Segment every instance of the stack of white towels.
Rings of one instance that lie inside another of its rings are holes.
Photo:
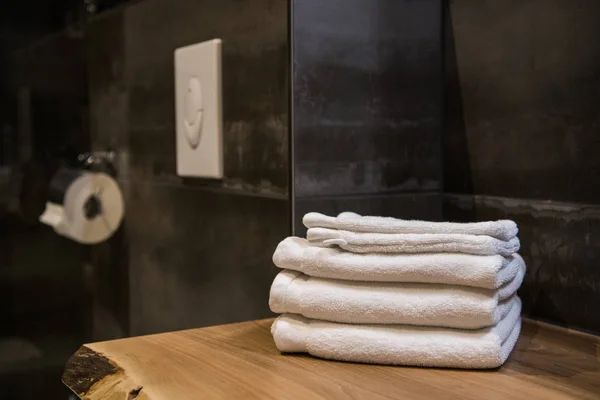
[[[278,349],[283,352],[302,352],[328,359],[369,363],[458,368],[495,368],[503,364],[515,346],[521,327],[521,302],[516,293],[524,278],[526,264],[517,253],[519,245],[517,224],[508,220],[472,223],[426,222],[362,216],[352,213],[342,213],[337,218],[310,212],[302,221],[308,229],[307,238],[288,237],[279,244],[273,256],[274,264],[284,270],[276,276],[271,289],[269,304],[273,312],[282,314],[274,323],[271,331]]]

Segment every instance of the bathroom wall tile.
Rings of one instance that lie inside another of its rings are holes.
[[[287,17],[288,5],[286,0],[244,0],[215,2],[208,0],[191,1],[185,0],[145,0],[125,9],[127,23],[126,28],[127,54],[132,58],[128,67],[132,73],[141,67],[156,63],[160,56],[171,55],[176,48],[215,38],[224,39],[224,49],[230,46],[233,53],[252,54],[257,56],[267,49],[275,49],[281,46],[282,40],[281,34],[286,32],[287,20],[280,17]]]
[[[153,129],[142,129],[130,128],[128,142],[129,150],[129,159],[130,175],[133,180],[153,180],[159,182],[166,182],[179,183],[183,180],[176,175],[176,159],[175,138],[172,130],[159,128]]]
[[[137,129],[131,128],[129,134],[129,146],[128,159],[131,179],[135,181],[139,180],[173,184],[183,184],[189,186],[199,186],[225,189],[272,197],[284,198],[288,196],[287,188],[272,184],[268,179],[259,179],[261,175],[259,172],[262,161],[268,159],[268,153],[274,149],[271,147],[252,153],[256,155],[265,153],[262,160],[252,158],[244,161],[248,175],[254,172],[256,180],[236,178],[236,174],[227,172],[232,171],[232,163],[227,161],[232,157],[238,156],[225,151],[225,178],[221,180],[179,177],[176,172],[176,158],[175,141],[172,131],[165,129]],[[248,140],[236,145],[248,149],[253,141],[257,146],[262,142],[253,140],[249,135]],[[287,180],[288,165],[281,165],[278,172],[282,180]],[[285,160],[287,164],[287,155]]]
[[[101,341],[117,339],[129,336],[129,301],[130,297],[129,288],[130,273],[129,268],[129,239],[126,234],[127,230],[125,226],[130,209],[130,198],[126,189],[124,195],[127,211],[125,220],[115,234],[105,241],[93,246],[90,261],[84,265],[84,279],[87,287],[92,296],[90,301],[92,309],[91,323],[91,335],[93,341]],[[122,183],[122,190],[126,188]]]
[[[130,87],[130,125],[135,129],[169,130],[173,134],[175,127],[175,111],[174,60],[173,50],[165,54],[155,53],[156,58],[152,64],[144,65],[134,68],[131,64],[135,59],[131,54],[127,53],[128,68],[127,76]]]
[[[372,193],[391,191],[426,191],[440,189],[440,149],[442,84],[441,77],[441,4],[440,0],[412,1],[382,0],[376,1],[362,0],[340,1],[294,1],[292,29],[294,81],[293,105],[295,193],[299,196]]]
[[[85,289],[82,284],[82,268],[90,250],[58,235],[49,227],[40,224],[36,226],[11,226],[9,231],[0,232],[0,251],[0,320],[6,318],[26,319],[28,315],[39,314],[53,310],[72,309],[85,302],[86,296]],[[73,315],[73,327],[83,327],[78,321],[82,321],[81,315]],[[0,324],[8,329],[13,326]]]
[[[113,150],[117,152],[118,160],[116,167],[120,177],[126,177],[128,170],[125,161],[128,148],[128,98],[127,83],[125,79],[124,28],[124,17],[122,12],[111,12],[92,19],[86,27],[85,36],[85,44],[90,105],[90,131],[93,150]]]
[[[235,195],[204,189],[140,182],[132,187],[127,229],[129,240],[129,266],[132,278],[130,282],[131,316],[131,334],[136,335],[260,318],[269,316],[268,299],[270,285],[277,272],[271,261],[272,254],[278,242],[289,235],[288,201],[251,196]]]
[[[6,74],[4,78],[6,95],[9,100],[5,106],[5,122],[13,124],[12,129],[17,130],[18,116],[17,99],[20,90],[28,90],[30,110],[28,121],[31,127],[31,147],[35,163],[40,164],[51,159],[64,159],[68,161],[76,157],[79,152],[86,151],[89,147],[87,96],[85,58],[81,38],[72,36],[65,32],[61,32],[42,41],[6,55]],[[49,165],[43,165],[49,169]]]
[[[596,105],[600,100],[600,92],[596,89],[600,84],[600,48],[592,45],[600,34],[600,3],[593,0],[534,0],[518,2],[453,0],[450,4],[446,52],[447,71],[455,76],[448,76],[446,118],[449,122],[444,146],[445,170],[445,191],[514,197],[597,203],[600,199],[600,182],[596,178],[600,170],[600,160],[596,155],[600,142],[600,117]]]
[[[397,218],[431,220],[435,221],[441,219],[442,203],[440,194],[429,193],[431,194],[410,194],[355,196],[319,198],[299,198],[295,199],[294,236],[305,236],[306,228],[302,223],[302,217],[309,212],[318,212],[333,216],[345,211],[351,211],[363,215],[373,215],[388,216]]]
[[[523,301],[525,315],[572,327],[600,333],[600,312],[597,305],[600,301],[600,271],[597,267],[597,261],[600,257],[600,207],[563,203],[493,197],[461,195],[444,195],[444,218],[465,222],[508,218],[516,221],[519,227],[519,236],[521,243],[520,254],[524,257],[528,268],[524,283],[519,293]]]
[[[254,191],[287,192],[288,181],[289,50],[287,32],[288,2],[284,0],[237,1],[231,0],[219,2],[176,0],[147,0],[126,9],[126,27],[127,80],[130,88],[129,110],[132,141],[140,142],[135,136],[152,133],[153,141],[144,146],[149,153],[143,155],[129,146],[141,163],[154,164],[158,154],[165,157],[170,175],[174,156],[175,130],[174,77],[173,54],[176,48],[215,38],[223,39],[223,75],[224,160],[226,178]],[[172,175],[169,180],[177,179]]]
[[[77,96],[85,95],[85,85],[81,85],[85,80],[85,56],[83,50],[81,37],[70,35],[66,32],[62,32],[15,51],[6,56],[9,66],[9,70],[12,74],[11,79],[6,82],[10,86],[27,85],[41,92],[47,93]]]
[[[49,180],[57,164],[73,162],[79,152],[89,149],[87,122],[87,91],[85,75],[85,59],[81,39],[61,32],[5,56],[6,75],[1,76],[4,96],[2,121],[5,131],[17,132],[27,123],[31,126],[29,146],[30,158],[11,157],[11,162],[17,164],[24,180],[18,199],[19,213],[2,213],[0,220],[0,331],[0,341],[4,336],[21,337],[74,337],[75,344],[86,340],[88,331],[89,294],[84,286],[81,272],[90,250],[58,235],[50,228],[39,223],[38,219],[44,208]],[[29,92],[29,114],[23,113],[24,119],[19,119],[18,97],[21,90]],[[56,361],[42,352],[38,364]],[[60,362],[65,362],[70,353],[68,348],[66,353],[59,354]]]
[[[91,19],[85,29],[85,43],[90,103],[91,150],[114,150],[117,155],[114,171],[123,191],[127,209],[129,204],[124,180],[131,178],[130,173],[128,129],[128,92],[125,74],[124,31],[124,12],[110,12]],[[123,227],[107,241],[92,247],[90,260],[85,264],[84,277],[86,284],[93,296],[91,300],[91,335],[93,341],[117,339],[128,335],[129,325],[128,313],[129,281],[127,236]]]
[[[11,143],[16,143],[17,131],[26,132],[30,126],[31,140],[23,140],[27,152],[7,149],[0,150],[8,155],[6,162],[16,165],[24,180],[18,197],[19,213],[0,211],[0,341],[3,349],[0,353],[0,398],[65,398],[69,395],[60,381],[60,373],[69,356],[83,343],[89,341],[90,301],[82,276],[83,265],[89,256],[89,248],[58,236],[51,228],[39,223],[38,219],[44,208],[49,180],[57,165],[74,162],[78,153],[89,149],[89,142],[85,57],[81,38],[66,32],[58,32],[10,54],[2,54],[2,73],[0,85],[2,89],[2,136],[15,136]],[[29,113],[26,107],[19,109],[19,93],[29,92]],[[11,346],[15,341],[21,345]]]
[[[68,358],[82,342],[89,342],[90,314],[90,295],[82,280],[82,271],[90,249],[59,236],[49,227],[42,225],[24,226],[21,221],[16,225],[3,218],[0,224],[0,328],[0,345],[5,351],[0,352],[0,383],[3,398],[22,398],[13,396],[35,397],[33,393],[45,393],[50,396],[58,386],[50,382],[50,377],[60,380],[60,374],[49,370],[63,368]],[[21,344],[13,347],[4,341]],[[40,386],[34,389],[29,387],[33,384]]]
[[[296,193],[302,197],[329,195],[349,195],[371,193],[432,191],[440,190],[440,180],[439,133],[436,129],[424,133],[423,126],[403,129],[401,134],[398,128],[359,128],[355,130],[331,129],[326,133],[321,129],[315,128],[300,134],[299,140],[302,144],[295,143],[296,154],[304,151],[307,157],[295,164],[294,184]],[[432,148],[437,152],[435,157],[431,154]]]
[[[146,0],[92,20],[86,33],[94,65],[89,66],[91,84],[95,149],[111,145],[119,148],[118,177],[126,198],[126,215],[124,225],[116,235],[93,252],[86,278],[92,289],[104,294],[108,280],[114,279],[115,298],[94,296],[93,335],[104,338],[228,322],[268,315],[268,289],[275,273],[270,260],[275,244],[289,233],[289,204],[286,200],[289,170],[288,130],[289,96],[288,4],[286,0],[234,1]],[[217,37],[223,39],[224,136],[225,180],[181,179],[176,174],[173,54],[176,48]],[[128,296],[123,296],[123,284],[128,288]],[[127,314],[114,312],[126,308]]]

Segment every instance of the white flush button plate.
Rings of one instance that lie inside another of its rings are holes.
[[[215,39],[177,49],[175,53],[175,81],[177,174],[181,176],[191,177],[222,178],[223,176],[221,70],[221,39]]]

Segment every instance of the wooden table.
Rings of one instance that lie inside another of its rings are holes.
[[[276,350],[269,331],[272,320],[262,320],[84,345],[68,362],[63,378],[64,383],[77,395],[85,399],[133,399],[172,400],[195,399],[331,399],[336,398],[369,399],[541,399],[545,400],[582,398],[600,399],[600,338],[536,322],[526,321],[516,348],[506,364],[496,371],[473,371],[382,366],[326,361],[303,355],[282,355]]]

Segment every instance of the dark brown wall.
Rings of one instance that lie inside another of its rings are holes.
[[[593,0],[539,0],[517,1],[491,0],[482,1],[454,0],[448,2],[446,41],[447,84],[444,166],[445,216],[451,219],[470,220],[475,219],[512,218],[519,224],[523,255],[529,267],[521,293],[526,314],[559,323],[600,332],[600,311],[596,306],[600,300],[600,272],[598,268],[600,233],[600,182],[597,178],[600,162],[596,154],[600,144],[600,114],[597,109],[600,98],[600,47],[596,45],[600,37],[600,3]]]
[[[305,234],[300,220],[306,211],[318,211],[333,214],[346,210],[367,214],[388,215],[408,218],[439,219],[441,212],[441,151],[442,85],[441,0],[410,1],[406,0],[294,0],[293,5],[293,119],[294,227],[297,235]]]
[[[37,221],[44,208],[47,184],[53,171],[89,147],[86,70],[80,38],[61,33],[47,38],[40,42],[5,55],[0,80],[2,91],[2,109],[0,113],[0,129],[4,167],[16,172],[18,185],[12,194],[3,193],[14,205],[6,208],[4,203],[0,212],[0,348],[0,385],[4,398],[35,398],[42,394],[50,398],[67,397],[68,393],[60,382],[61,372],[69,355],[90,338],[91,316],[90,312],[91,296],[85,285],[84,270],[91,250],[57,235],[51,229]],[[18,132],[29,131],[27,140]],[[18,93],[30,93],[26,97]]]
[[[288,136],[289,56],[287,31],[288,5],[286,0],[234,1],[147,0],[99,17],[90,23],[86,36],[89,62],[93,148],[114,147],[118,153],[118,178],[125,191],[127,207],[124,234],[105,246],[98,268],[108,275],[119,276],[118,268],[129,270],[129,333],[135,335],[259,318],[269,315],[267,302],[269,286],[276,272],[270,260],[277,242],[289,234],[288,171]],[[179,178],[176,174],[173,52],[177,48],[213,38],[223,39],[223,95],[225,179],[220,181]],[[111,309],[107,298],[102,307]]]
[[[22,216],[7,209],[4,197],[0,207],[0,346],[12,351],[0,353],[0,383],[7,398],[68,397],[59,377],[68,357],[84,342],[268,317],[268,290],[277,270],[270,260],[276,244],[290,233],[288,183],[289,67],[288,0],[205,1],[187,0],[145,0],[93,17],[79,30],[69,28],[6,57],[2,65],[0,128],[2,163],[14,163],[19,170],[27,171],[33,190],[21,199]],[[176,48],[217,37],[223,39],[223,69],[225,180],[180,179],[176,174],[173,53]],[[37,221],[46,200],[44,189],[57,166],[74,164],[78,154],[91,150],[116,150],[115,174],[125,194],[126,210],[124,224],[111,240],[95,246],[83,246],[61,237]],[[22,86],[31,89],[31,142],[25,148],[32,158],[19,161],[17,93]]]

